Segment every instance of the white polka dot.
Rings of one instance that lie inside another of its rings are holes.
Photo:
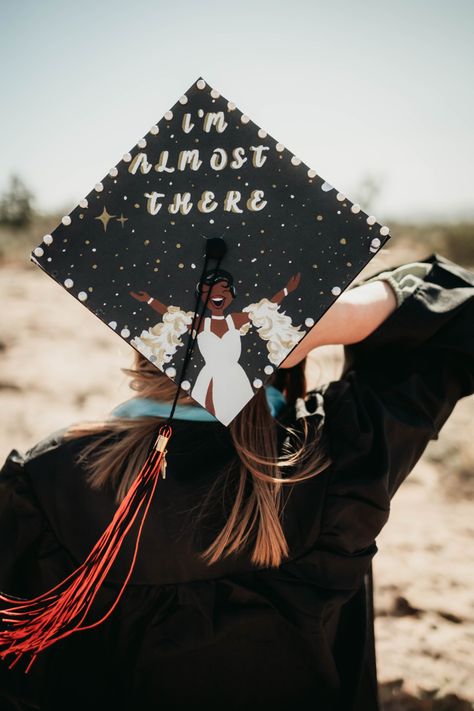
[[[380,230],[380,234],[383,236],[387,236],[389,233],[389,228],[387,226],[383,226]]]
[[[155,135],[159,133],[159,129],[157,125],[152,125],[149,131],[152,135]]]
[[[102,183],[98,183],[95,185],[95,189],[98,193],[99,192],[103,191],[103,185]]]
[[[277,143],[276,146],[276,150],[279,152],[283,152],[285,149],[284,145],[280,143]]]
[[[337,296],[337,295],[341,294],[341,288],[337,286],[336,286],[332,288],[331,291],[332,294]]]
[[[311,328],[313,325],[314,327],[314,319],[312,318],[306,318],[305,321],[305,325],[309,328]]]
[[[88,206],[88,200],[85,198],[79,202],[79,206],[82,208],[87,208]]]
[[[357,214],[359,213],[361,209],[359,205],[357,204],[353,204],[351,208],[352,213]]]
[[[109,173],[108,173],[110,177],[116,177],[118,174],[118,170],[116,167],[112,167],[109,171]]]
[[[371,215],[367,217],[367,223],[368,225],[372,225],[375,224],[376,220],[377,219],[373,216]]]
[[[180,97],[179,102],[183,105],[187,103],[188,101],[188,99],[186,95],[184,95]]]
[[[261,379],[256,378],[253,382],[253,386],[258,389],[262,387],[263,383]]]
[[[87,300],[87,293],[83,291],[82,291],[78,293],[78,298],[80,301],[84,301]]]
[[[61,221],[63,225],[68,226],[72,223],[70,216],[63,216]]]
[[[325,192],[328,192],[334,189],[332,185],[327,182],[325,182],[321,185],[321,189]]]
[[[263,129],[259,129],[258,133],[258,137],[262,138],[263,139],[267,137],[267,132]]]
[[[129,153],[125,153],[122,158],[124,162],[130,162],[131,160],[131,154]]]
[[[213,89],[211,91],[211,97],[215,99],[219,98],[220,94],[219,90]]]
[[[74,286],[74,282],[71,278],[67,278],[64,282],[64,286],[69,289],[73,287]]]
[[[380,247],[381,243],[381,240],[378,238],[373,238],[371,242],[371,246],[375,247],[376,248]]]
[[[53,240],[53,237],[49,234],[48,234],[43,237],[43,242],[47,245],[48,245],[52,244]]]
[[[114,330],[117,328],[117,323],[116,321],[112,321],[108,323],[108,326]]]
[[[236,105],[232,102],[229,101],[227,104],[227,107],[229,111],[234,111],[236,109]]]
[[[34,255],[38,257],[39,257],[43,256],[44,252],[44,251],[42,247],[38,247],[34,249]]]
[[[292,156],[291,161],[292,165],[296,166],[300,165],[301,161],[300,159],[295,156]]]
[[[250,119],[249,118],[247,115],[243,114],[242,113],[241,119],[241,123],[246,124],[248,123]]]
[[[171,378],[175,377],[176,375],[176,369],[173,367],[168,367],[165,371],[166,375]]]
[[[185,380],[181,383],[181,388],[187,391],[188,390],[190,389],[191,385],[189,381]]]
[[[170,120],[173,118],[173,114],[172,111],[168,111],[164,114],[164,118],[169,121]]]
[[[203,79],[199,79],[201,80],[198,80],[197,85],[196,83],[197,88],[201,90],[205,88],[206,87],[206,83]]]
[[[309,178],[313,178],[316,177],[317,174],[315,170],[313,169],[309,169],[307,173],[307,174]]]
[[[146,147],[147,143],[145,138],[141,138],[138,142],[138,147],[142,148]]]
[[[339,202],[343,202],[346,198],[343,193],[337,193],[336,198]]]
[[[269,365],[266,365],[264,369],[265,374],[269,375],[273,373],[274,371],[274,370],[273,366]]]
[[[128,338],[130,336],[130,332],[129,329],[125,328],[120,331],[120,335],[124,338]]]

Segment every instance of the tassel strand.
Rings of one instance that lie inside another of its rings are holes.
[[[0,631],[0,658],[15,655],[9,668],[13,668],[24,655],[30,655],[31,659],[26,670],[30,669],[39,653],[53,644],[77,631],[91,629],[101,624],[110,616],[118,604],[133,572],[137,556],[142,531],[165,460],[167,445],[172,433],[171,426],[161,427],[153,448],[128,492],[118,507],[112,520],[84,562],[68,577],[50,590],[30,600],[25,600],[0,593],[0,600],[10,606],[0,610],[1,621],[8,624],[7,628]],[[90,624],[83,624],[100,588],[116,559],[125,538],[139,515],[142,511],[132,559],[127,575],[112,605],[100,619]]]

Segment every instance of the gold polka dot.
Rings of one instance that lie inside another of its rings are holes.
[[[348,243],[347,242],[346,238],[341,238],[340,241],[340,243],[344,245]]]
[[[351,262],[347,262],[346,264],[349,268],[350,266],[351,268],[352,264]]]
[[[154,272],[158,272],[158,268],[155,267],[154,270]]]
[[[160,263],[160,259],[158,258],[154,261],[156,261],[156,263]]]
[[[171,221],[170,224],[174,226],[176,223],[173,221]]]
[[[85,244],[87,245],[91,243],[90,242],[89,240],[85,240]]]
[[[92,266],[93,269],[97,269],[97,264],[95,264],[93,265]]]
[[[150,244],[150,240],[145,240],[144,243],[145,246],[148,246]]]
[[[120,270],[124,270],[124,267],[122,266],[120,266]]]
[[[179,243],[177,243],[176,246],[178,249],[181,248],[181,244]]]
[[[179,263],[178,266],[180,269],[184,268],[184,264],[183,263]]]
[[[93,287],[89,287],[88,290],[89,292],[93,292]]]
[[[134,208],[140,208],[140,204],[136,203],[134,204]]]
[[[323,216],[319,214],[319,215],[316,216],[316,218],[318,221],[322,221],[323,220]]]
[[[84,215],[82,214],[80,214],[79,217],[81,220],[83,219]]]

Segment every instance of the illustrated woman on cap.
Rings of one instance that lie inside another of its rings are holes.
[[[277,307],[288,294],[296,290],[300,281],[300,273],[292,276],[284,288],[280,290],[270,299],[262,299],[259,303],[245,307],[243,311],[225,314],[236,296],[232,274],[219,268],[205,273],[201,283],[195,288],[211,314],[203,319],[197,338],[197,345],[205,363],[198,375],[191,392],[193,398],[224,422],[229,422],[254,395],[251,383],[245,371],[238,362],[241,355],[241,337],[247,333],[250,326],[263,316],[267,322],[263,338],[269,342],[271,354],[275,360],[277,356],[283,356],[281,349],[290,350],[304,334],[291,324],[291,319],[278,312]],[[153,327],[133,340],[133,345],[156,364],[157,355],[169,347],[168,332]],[[170,314],[175,315],[172,320],[177,331],[191,328],[191,314],[166,305],[145,291],[131,292],[131,296],[141,302],[146,302],[151,308],[162,316]],[[257,327],[257,334],[263,330]]]

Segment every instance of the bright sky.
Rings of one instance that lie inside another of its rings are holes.
[[[368,176],[380,180],[381,190],[370,209],[384,225],[397,218],[453,218],[474,216],[474,41],[474,4],[472,0],[325,0],[237,0],[232,3],[210,0],[153,1],[81,0],[25,0],[0,4],[0,43],[2,111],[0,121],[0,190],[4,189],[9,174],[16,171],[36,194],[39,208],[69,211],[176,101],[199,75],[349,198],[359,202],[361,184]]]

